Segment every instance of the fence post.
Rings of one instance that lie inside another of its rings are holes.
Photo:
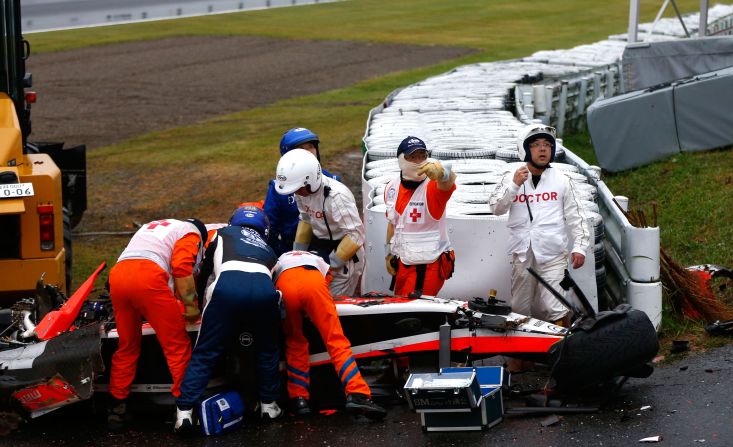
[[[610,98],[613,97],[614,91],[613,80],[614,82],[613,74],[610,69],[606,69],[604,73],[605,74],[606,84],[606,98]]]
[[[582,77],[580,80],[580,85],[578,95],[578,108],[576,109],[575,118],[579,117],[586,109],[586,99],[588,79],[587,77]]]
[[[534,119],[534,111],[533,98],[532,100],[533,95],[533,91],[522,91],[522,100],[523,110],[525,114],[530,118],[528,119]]]
[[[595,72],[593,82],[594,82],[593,95],[593,101],[595,101],[600,95],[601,97],[601,72]]]
[[[622,63],[619,59],[619,61],[616,66],[618,76],[619,94],[626,94],[625,79],[624,68]]]
[[[558,109],[557,128],[557,132],[558,136],[562,137],[563,135],[566,117],[567,104],[568,86],[568,80],[561,80],[561,88]]]
[[[553,109],[553,87],[550,85],[545,85],[545,97],[546,111],[544,123],[548,125],[551,121]]]
[[[533,98],[534,110],[537,114],[542,115],[546,114],[547,109],[545,89],[545,85],[539,84],[533,86]]]

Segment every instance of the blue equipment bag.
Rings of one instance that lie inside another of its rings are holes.
[[[199,418],[202,429],[203,435],[216,435],[230,431],[242,425],[245,408],[243,401],[238,392],[231,391],[216,394],[202,401],[200,405],[200,413]]]

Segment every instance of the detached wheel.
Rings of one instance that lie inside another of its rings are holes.
[[[72,240],[72,236],[71,229],[72,227],[68,209],[64,206],[63,211],[63,234],[65,254],[65,265],[66,291],[67,297],[71,295],[72,287],[72,273],[73,263]]]
[[[550,349],[550,364],[558,363],[553,374],[559,388],[565,391],[580,391],[593,385],[606,382],[618,376],[635,376],[640,367],[653,359],[659,348],[658,338],[653,325],[646,314],[638,310],[632,309],[623,314],[613,315],[596,323],[595,327],[589,331],[578,330],[570,335],[562,342],[557,343]]]

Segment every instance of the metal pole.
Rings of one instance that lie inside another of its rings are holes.
[[[655,18],[654,22],[652,24],[651,28],[648,33],[649,37],[654,31],[656,27],[656,26],[662,17],[664,13],[669,2],[669,0],[665,0],[656,17]]]
[[[685,33],[688,38],[690,37],[690,33],[689,33],[681,15],[677,6],[675,0],[670,0],[672,4],[676,14],[682,26]]]
[[[557,127],[556,127],[558,136],[562,137],[564,133],[564,127],[565,123],[567,106],[568,86],[568,80],[561,80],[561,88],[558,111]]]
[[[639,17],[640,8],[639,4],[639,0],[630,0],[629,24],[627,42],[629,43],[633,43],[637,41],[637,36]]]
[[[703,37],[707,35],[707,27],[708,5],[708,0],[700,0],[700,13],[699,18],[698,37]]]

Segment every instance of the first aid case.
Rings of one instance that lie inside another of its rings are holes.
[[[228,391],[216,394],[202,401],[200,405],[199,418],[203,434],[209,436],[229,432],[242,425],[244,421],[244,417],[245,405],[240,395],[235,391]]]

